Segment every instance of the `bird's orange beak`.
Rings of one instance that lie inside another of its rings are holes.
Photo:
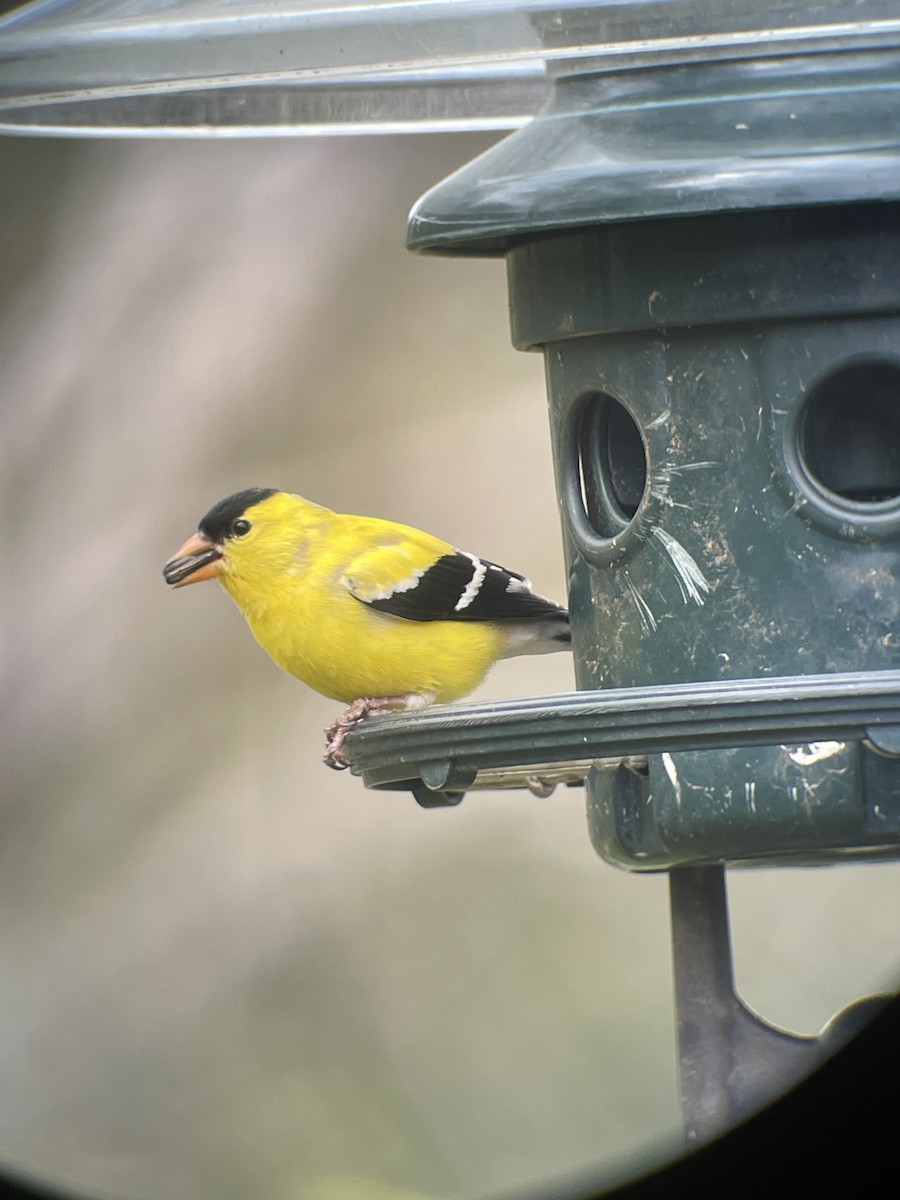
[[[222,550],[205,535],[199,532],[191,536],[164,566],[163,573],[166,582],[176,588],[217,577],[221,570]]]

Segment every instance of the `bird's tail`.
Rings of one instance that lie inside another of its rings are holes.
[[[526,622],[516,622],[505,625],[508,641],[507,648],[500,657],[506,658],[520,655],[548,653],[569,649],[571,644],[571,634],[568,611],[560,608],[551,615],[540,619]]]

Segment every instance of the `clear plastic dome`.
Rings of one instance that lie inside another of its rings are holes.
[[[529,119],[548,97],[550,73],[706,57],[732,58],[800,48],[810,50],[897,40],[900,18],[889,0],[826,0],[809,11],[781,0],[632,0],[628,3],[576,0],[405,0],[254,2],[225,0],[37,0],[0,19],[0,129],[11,132],[70,134],[284,134],[514,128]]]

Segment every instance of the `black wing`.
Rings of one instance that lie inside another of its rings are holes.
[[[409,585],[385,597],[362,601],[377,610],[414,621],[457,620],[526,622],[566,617],[566,609],[534,593],[527,578],[498,565],[462,552],[456,552],[441,557]]]

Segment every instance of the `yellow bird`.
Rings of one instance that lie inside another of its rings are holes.
[[[350,705],[327,730],[326,764],[340,770],[346,766],[340,751],[349,729],[370,713],[416,709],[460,698],[475,688],[498,658],[566,649],[570,643],[568,611],[535,593],[526,578],[411,527],[378,518],[341,514],[276,489],[253,488],[234,494],[214,505],[199,523],[198,530],[164,566],[164,580],[175,588],[216,577],[244,614],[256,639],[280,667],[322,694]]]

